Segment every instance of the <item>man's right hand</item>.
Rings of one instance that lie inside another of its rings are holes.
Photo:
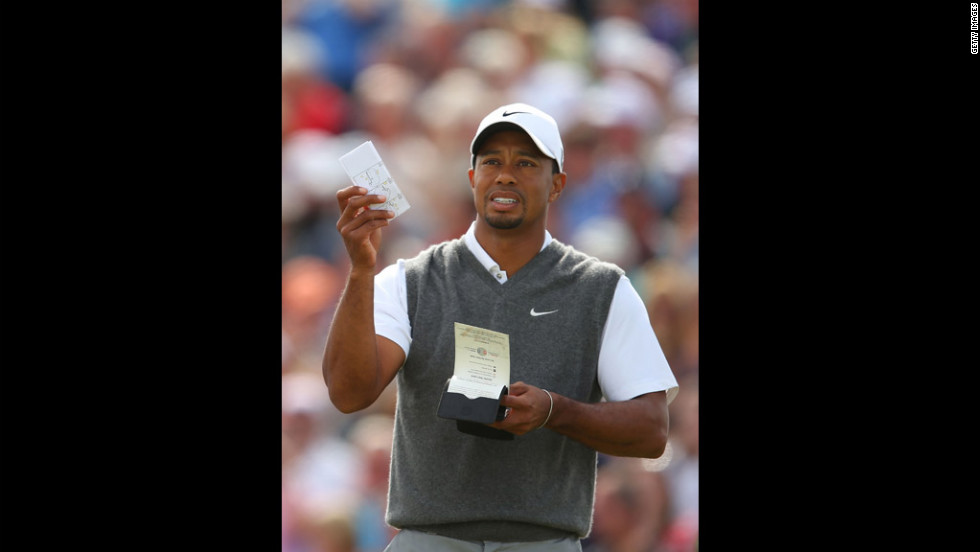
[[[365,187],[351,186],[337,191],[337,199],[341,214],[337,224],[337,228],[342,237],[351,260],[353,269],[374,269],[381,242],[381,228],[388,225],[390,219],[394,217],[394,211],[368,209],[369,205],[383,203],[387,198],[382,195],[367,195]]]

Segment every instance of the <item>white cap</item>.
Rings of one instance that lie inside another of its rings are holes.
[[[534,107],[524,103],[513,103],[496,108],[482,120],[471,144],[471,165],[475,164],[476,151],[481,141],[481,135],[492,125],[503,123],[513,124],[525,131],[543,154],[557,161],[559,170],[563,171],[564,151],[557,123],[553,117]]]

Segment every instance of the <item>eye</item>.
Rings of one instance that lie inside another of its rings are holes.
[[[493,158],[487,158],[483,160],[482,164],[485,165],[496,165],[500,164],[498,160]]]
[[[535,163],[531,161],[527,160],[522,160],[518,162],[518,166],[531,167],[535,166]]]

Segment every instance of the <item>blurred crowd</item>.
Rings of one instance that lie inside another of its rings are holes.
[[[429,244],[461,236],[476,216],[467,178],[470,142],[482,116],[503,103],[527,102],[553,115],[561,129],[566,152],[567,187],[548,213],[552,237],[623,268],[647,305],[652,325],[681,388],[671,407],[671,438],[664,456],[654,461],[600,456],[593,532],[583,543],[584,552],[686,552],[696,550],[698,533],[698,258],[699,254],[698,87],[698,0],[282,0],[282,552],[381,552],[395,532],[384,521],[395,395],[394,383],[371,408],[344,415],[331,406],[319,368],[325,337],[346,278],[348,258],[335,226],[339,215],[335,191],[351,184],[338,157],[370,139],[412,207],[385,229],[379,268],[401,257],[411,257]]]

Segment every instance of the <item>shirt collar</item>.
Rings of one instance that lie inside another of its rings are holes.
[[[475,231],[476,221],[473,221],[463,238],[465,244],[474,255],[484,268],[490,272],[496,272],[500,269],[498,265],[481,246],[475,236]],[[540,250],[542,251],[549,245],[552,240],[551,234],[546,229],[543,244]]]

